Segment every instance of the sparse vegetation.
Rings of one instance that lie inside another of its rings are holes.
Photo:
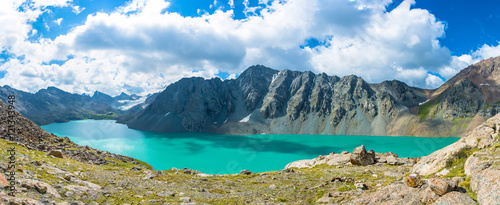
[[[430,112],[431,111],[431,107],[434,103],[434,100],[431,100],[427,102],[419,107],[418,112],[420,122],[421,121],[425,120],[427,116]]]

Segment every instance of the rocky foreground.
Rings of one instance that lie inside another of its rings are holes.
[[[455,143],[422,158],[399,158],[395,153],[376,153],[361,146],[349,153],[331,154],[310,160],[302,160],[290,163],[281,171],[253,173],[244,169],[240,174],[226,175],[209,175],[188,169],[174,169],[163,171],[155,171],[147,164],[134,159],[77,145],[66,138],[60,138],[46,132],[19,114],[16,121],[20,129],[15,147],[16,169],[9,169],[6,162],[0,162],[0,204],[7,204],[257,204],[477,204],[500,204],[500,115],[495,116]],[[16,197],[8,196],[8,182],[6,177],[11,171],[16,171]],[[10,156],[7,150],[10,146],[8,140],[0,139],[0,156],[3,160]],[[5,104],[0,102],[1,134],[5,139]]]

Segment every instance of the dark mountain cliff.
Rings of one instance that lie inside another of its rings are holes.
[[[449,136],[460,136],[500,111],[500,57],[484,60],[465,69],[436,90],[426,90],[409,86],[402,82],[396,80],[370,84],[355,75],[341,77],[316,74],[309,71],[303,72],[286,70],[278,71],[260,65],[249,67],[236,79],[222,81],[218,78],[207,80],[199,78],[185,78],[167,87],[152,104],[132,117],[122,121],[132,128],[146,130],[167,132],[196,131],[235,134],[269,133],[382,135]]]
[[[156,99],[153,103],[140,112],[132,119],[121,121],[136,129],[167,132],[198,131],[234,134],[276,133],[325,134],[368,134],[383,135],[387,134],[387,126],[401,114],[411,114],[410,109],[427,99],[425,90],[408,86],[404,83],[397,81],[386,81],[379,84],[369,84],[361,78],[352,75],[343,77],[331,76],[309,72],[303,72],[286,70],[278,71],[258,65],[247,69],[236,79],[222,81],[218,78],[207,80],[200,78],[185,78],[167,87]]]

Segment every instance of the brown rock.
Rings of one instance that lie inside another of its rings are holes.
[[[451,191],[457,188],[457,183],[454,181],[450,179],[446,178],[435,178],[430,181],[430,187],[432,191],[436,194],[440,196],[442,196]]]
[[[33,161],[32,163],[37,166],[40,166],[44,163],[41,161]]]
[[[375,158],[376,154],[375,156],[375,151],[373,150],[369,150],[367,153],[373,158]]]
[[[243,170],[239,173],[243,175],[248,175],[252,174],[252,172],[248,170]]]
[[[476,204],[474,200],[467,195],[459,192],[449,192],[435,201],[434,205],[454,205],[458,204],[463,205],[474,205]]]
[[[2,173],[0,173],[0,188],[3,188],[9,186],[9,183],[6,178],[4,174]]]
[[[65,157],[61,151],[59,150],[53,150],[49,151],[48,155],[51,156],[53,156],[59,158],[65,158]]]
[[[412,174],[408,176],[405,179],[406,184],[411,187],[419,187],[423,183],[419,176],[416,174]]]
[[[35,186],[35,188],[39,193],[44,194],[47,192],[48,187],[46,186],[44,185],[46,184],[40,183],[36,183]]]
[[[370,155],[367,152],[363,144],[361,146],[354,149],[351,155],[350,160],[351,164],[355,165],[359,165],[364,166],[374,164],[374,158]]]

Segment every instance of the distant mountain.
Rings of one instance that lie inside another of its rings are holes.
[[[113,97],[95,90],[92,98],[98,102],[105,103],[115,109],[123,111],[129,111],[134,112],[141,110],[150,103],[151,103],[158,94],[159,93],[151,94],[144,96],[140,96],[135,94],[129,95],[122,92],[120,95]]]
[[[0,87],[0,99],[5,102],[7,102],[8,95],[14,94],[16,97],[16,108],[20,113],[39,125],[49,124],[56,122],[65,122],[71,120],[85,119],[89,118],[98,119],[110,119],[117,116],[116,110],[107,104],[102,102],[99,102],[88,96],[69,93],[54,87],[48,87],[47,89],[43,89],[34,94],[21,91],[12,88],[8,86]]]
[[[222,81],[221,79],[185,78],[168,86],[151,104],[131,117],[119,121],[135,129],[166,132],[174,132],[195,131],[234,134],[274,133],[371,135],[460,136],[500,111],[500,57],[482,61],[465,69],[436,90],[427,90],[409,86],[397,80],[382,82],[378,84],[369,84],[361,78],[353,75],[343,77],[329,76],[324,73],[316,74],[309,71],[304,72],[285,70],[279,71],[259,65],[249,67],[236,79]]]

